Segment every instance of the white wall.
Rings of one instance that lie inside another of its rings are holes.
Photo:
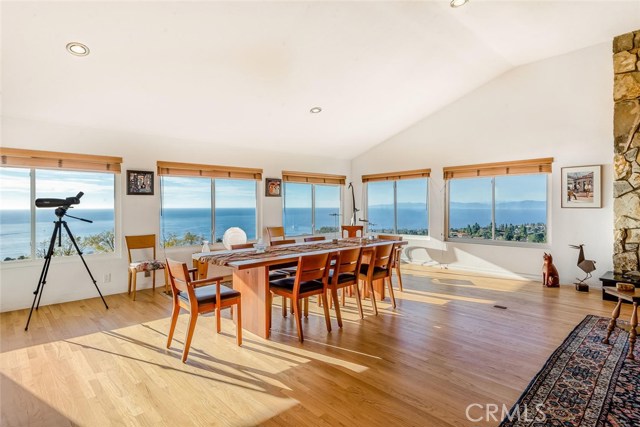
[[[160,200],[157,177],[155,196],[126,196],[124,171],[128,169],[156,171],[156,160],[263,168],[263,177],[281,177],[281,170],[289,170],[350,175],[350,161],[318,156],[306,156],[277,152],[268,147],[260,151],[233,148],[233,142],[223,146],[194,141],[177,140],[158,136],[142,135],[59,125],[17,118],[2,117],[2,145],[7,147],[104,155],[122,156],[123,161],[116,201],[118,232],[120,247],[116,254],[84,256],[104,295],[127,292],[127,255],[124,246],[124,235],[159,233],[160,221]],[[53,258],[42,300],[43,305],[60,302],[96,297],[97,293],[79,258],[75,256],[67,258]],[[32,306],[33,295],[44,261],[34,261],[19,261],[0,264],[0,311],[8,311]],[[282,225],[282,198],[265,198],[263,182],[259,186],[259,227]],[[193,248],[166,251],[172,257],[188,261]],[[139,274],[138,289],[150,287],[151,281]],[[102,283],[106,273],[111,273],[111,283]],[[162,258],[166,255],[161,249],[157,257]],[[157,283],[162,283],[162,279],[157,277]]]
[[[430,264],[441,262],[455,268],[526,277],[541,277],[542,252],[551,252],[563,283],[570,283],[583,273],[576,267],[577,251],[569,248],[568,244],[585,243],[585,256],[597,260],[597,270],[590,284],[598,284],[597,276],[612,269],[613,228],[612,197],[612,122],[613,112],[612,89],[613,74],[610,42],[524,66],[506,73],[353,160],[352,175],[355,182],[364,174],[426,168],[432,168],[430,188],[430,240],[411,240],[409,252],[414,262]],[[550,211],[550,244],[544,248],[518,248],[490,245],[444,242],[444,182],[442,178],[442,167],[469,164],[537,158],[554,156]],[[603,164],[603,209],[569,209],[560,207],[560,167],[587,165]],[[361,195],[362,184],[357,189]]]

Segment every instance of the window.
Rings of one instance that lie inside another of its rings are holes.
[[[346,180],[346,176],[314,173],[287,171],[282,171],[284,200],[283,223],[285,230],[285,235],[291,236],[314,234],[338,233],[341,222],[341,190]]]
[[[262,180],[262,169],[157,161],[158,174],[161,178],[161,232],[160,241],[166,247],[176,246],[197,245],[205,241],[221,242],[225,231],[231,227],[238,227],[244,230],[249,240],[256,239],[257,217],[257,182]]]
[[[0,173],[0,261],[41,258],[46,255],[57,218],[54,208],[35,208],[35,198],[63,199],[76,196],[81,190],[84,194],[79,204],[71,205],[67,214],[94,221],[92,223],[79,221],[68,216],[64,217],[78,245],[84,254],[113,252],[115,248],[115,174],[120,174],[122,158],[116,157],[42,151],[0,147],[1,164]],[[55,246],[54,256],[73,255],[77,253],[65,231],[62,231],[62,246]]]
[[[337,232],[340,224],[341,198],[341,186],[329,184],[315,184],[291,182],[284,182],[284,216],[283,221],[286,236],[292,236],[310,234],[324,234]]]
[[[410,235],[428,235],[428,178],[403,179],[398,180],[380,181],[367,181],[367,216],[369,232],[378,233],[386,233]]]
[[[538,159],[530,161],[510,162],[454,168],[445,168],[448,191],[448,239],[468,239],[486,241],[504,241],[528,243],[547,243],[547,173],[551,171],[551,159]]]

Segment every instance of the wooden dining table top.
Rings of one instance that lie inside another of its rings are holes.
[[[297,243],[267,247],[264,252],[257,252],[255,248],[198,253],[192,256],[201,262],[205,262],[221,266],[226,266],[240,270],[259,267],[276,265],[292,261],[303,255],[309,255],[335,252],[356,247],[370,248],[391,243],[403,245],[409,244],[407,241],[397,240],[358,238],[348,238],[344,239]]]

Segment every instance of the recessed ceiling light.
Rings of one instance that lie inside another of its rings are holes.
[[[310,113],[315,114],[319,113],[323,110],[322,109],[321,107],[314,107],[310,109]]]
[[[460,7],[468,3],[469,0],[451,0],[450,5],[453,9],[454,8]]]
[[[76,56],[87,56],[90,52],[89,48],[85,45],[81,43],[77,42],[71,42],[66,45],[66,49],[72,54]]]

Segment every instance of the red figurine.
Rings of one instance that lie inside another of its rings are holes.
[[[551,254],[547,254],[546,251],[543,256],[544,263],[542,272],[543,276],[543,286],[550,287],[559,287],[559,276],[558,272],[556,268],[553,264],[553,260]]]

